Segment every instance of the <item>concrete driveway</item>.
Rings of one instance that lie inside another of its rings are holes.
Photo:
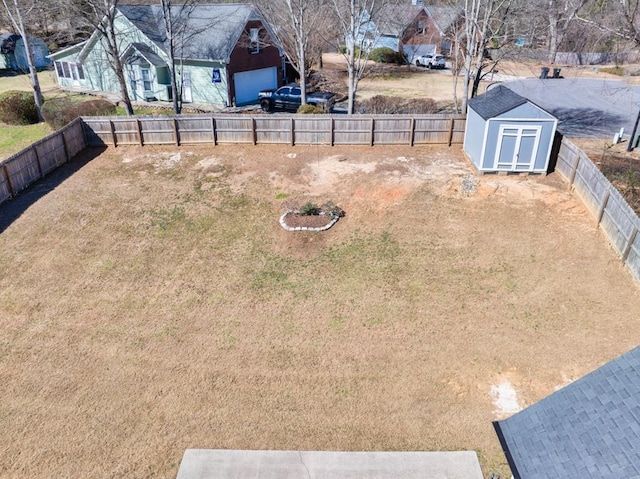
[[[508,88],[532,101],[560,119],[558,129],[564,136],[575,137],[612,138],[621,128],[625,128],[626,135],[630,134],[640,107],[640,87],[627,85],[620,80],[567,78],[541,80],[534,77],[503,82]]]
[[[176,479],[351,479],[483,479],[476,453],[472,451],[444,452],[351,452],[329,451],[276,451],[212,450],[186,449]]]

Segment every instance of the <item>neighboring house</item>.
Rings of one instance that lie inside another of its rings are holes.
[[[612,479],[640,477],[640,346],[636,348],[505,420],[494,422],[495,429],[515,479],[535,478],[540,479]]]
[[[414,57],[434,53],[450,54],[452,47],[452,40],[455,36],[455,32],[460,24],[462,16],[458,9],[451,7],[437,7],[420,5],[414,0],[413,5],[385,5],[370,21],[370,25],[367,29],[369,38],[364,40],[364,44],[372,48],[387,47],[399,52],[403,52],[407,55],[407,59],[410,63]]]
[[[249,4],[196,4],[179,22],[175,56],[179,90],[184,103],[197,103],[223,106],[248,104],[257,101],[259,90],[279,87],[283,81],[283,54],[270,27],[262,16]],[[134,101],[147,100],[171,101],[171,88],[168,47],[160,5],[120,5],[114,22],[120,39],[120,54],[124,65],[130,97]],[[119,93],[119,86],[115,74],[110,66],[101,35],[96,30],[87,41],[50,55],[55,62],[58,83],[62,88],[90,92]],[[181,7],[173,7],[176,18]]]
[[[21,36],[13,34],[4,34],[0,36],[0,70],[5,69],[17,71],[25,71],[29,69],[24,42]],[[29,36],[29,39],[34,61],[36,68],[45,68],[50,65],[50,61],[47,57],[49,53],[47,46],[41,39]]]

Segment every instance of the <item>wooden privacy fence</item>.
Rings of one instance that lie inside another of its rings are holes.
[[[584,153],[568,140],[563,139],[559,152],[556,169],[567,181],[581,199],[603,230],[612,245],[632,274],[636,281],[640,282],[640,235],[638,231],[640,227],[640,219],[619,192],[600,171],[597,167]]]
[[[335,145],[385,145],[462,144],[466,120],[464,115],[446,115],[438,114],[418,116],[392,115],[363,116],[331,115],[318,115],[197,116],[84,117],[89,146],[108,145],[153,145],[212,144],[231,143],[242,144]]]
[[[0,204],[19,193],[30,185],[50,172],[65,163],[86,148],[86,144],[82,119],[78,118],[63,128],[8,158],[0,163]]]

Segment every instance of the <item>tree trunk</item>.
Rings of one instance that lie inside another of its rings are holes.
[[[355,106],[355,50],[354,43],[353,41],[348,54],[349,58],[348,65],[348,108],[347,112],[349,115],[354,114]]]
[[[118,50],[116,50],[113,55],[113,57],[115,64],[115,71],[119,86],[120,90],[120,95],[126,109],[127,115],[132,116],[134,113],[132,103],[128,91],[127,82],[125,76],[124,67],[121,61]],[[114,35],[112,39],[115,45],[117,45],[116,40]]]
[[[21,34],[23,39],[26,56],[30,74],[30,79],[33,91],[34,100],[39,121],[44,121],[42,114],[43,99],[38,77],[37,70],[34,60],[33,55],[27,33],[26,32],[22,23],[22,18],[20,17]]]
[[[33,54],[28,36],[28,31],[26,30],[22,12],[19,7],[18,0],[13,0],[14,8],[13,13],[5,1],[3,0],[3,4],[11,22],[22,38],[25,50],[29,72],[30,80],[33,91],[34,101],[36,109],[38,120],[43,122],[42,109],[43,99],[37,71],[34,60]]]
[[[306,51],[305,46],[303,41],[304,35],[299,33],[299,46],[298,44],[299,51],[298,55],[300,60],[300,78],[301,100],[302,105],[307,105],[306,92],[307,81],[306,68]],[[302,31],[302,20],[300,24],[300,28]]]
[[[557,19],[553,18],[552,14],[550,12],[549,33],[549,43],[548,62],[551,64],[555,64],[558,48],[559,39],[558,32],[558,28]]]

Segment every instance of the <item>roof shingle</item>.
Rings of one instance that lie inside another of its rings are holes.
[[[493,423],[515,478],[555,479],[561,477],[567,479],[599,479],[640,478],[640,346],[603,366],[508,419]]]

